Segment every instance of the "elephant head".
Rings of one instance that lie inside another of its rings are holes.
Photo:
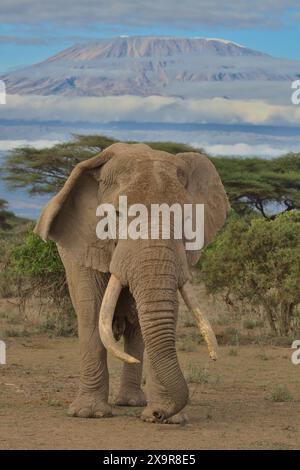
[[[177,290],[181,292],[183,299],[196,318],[199,327],[207,342],[211,357],[216,358],[216,339],[208,321],[199,308],[190,282],[188,266],[197,263],[201,251],[186,251],[184,240],[172,239],[112,239],[100,240],[96,234],[97,219],[96,208],[102,203],[109,203],[118,209],[119,196],[126,195],[129,205],[141,203],[148,207],[152,204],[204,204],[205,214],[204,245],[208,244],[224,224],[229,205],[223,186],[214,166],[204,154],[190,152],[175,155],[155,150],[144,144],[131,144],[115,143],[95,157],[80,163],[75,167],[62,189],[46,206],[34,230],[45,240],[50,238],[75,258],[80,265],[111,274],[102,303],[99,319],[100,336],[107,350],[128,363],[137,362],[135,358],[118,349],[112,330],[114,312],[122,287],[128,286],[135,300],[146,350],[155,374],[171,396],[173,405],[165,414],[171,416],[183,407],[187,398],[187,388],[177,360],[175,341]]]

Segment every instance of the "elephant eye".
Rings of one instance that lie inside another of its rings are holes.
[[[187,188],[188,183],[188,179],[186,174],[184,170],[181,168],[177,168],[177,175],[178,179],[182,185],[186,188]]]

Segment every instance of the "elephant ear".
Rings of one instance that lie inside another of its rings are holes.
[[[33,231],[40,236],[44,241],[51,239],[60,247],[71,254],[81,266],[89,267],[104,272],[108,271],[114,244],[113,240],[101,240],[97,238],[96,231],[96,227],[98,220],[96,216],[96,209],[99,204],[98,195],[98,191],[99,183],[94,175],[100,167],[106,163],[113,155],[109,148],[96,156],[79,163],[73,170],[62,188],[57,195],[53,197],[45,207]]]
[[[204,246],[208,245],[214,238],[216,234],[223,226],[225,222],[227,214],[230,208],[227,196],[220,178],[215,167],[206,155],[192,152],[176,154],[186,162],[187,184],[187,190],[191,197],[193,204],[204,204]],[[200,256],[201,250],[186,251],[188,262],[192,265],[196,264]]]

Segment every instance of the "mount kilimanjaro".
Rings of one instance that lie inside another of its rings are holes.
[[[204,83],[211,82],[275,82],[293,81],[300,78],[300,62],[275,58],[232,42],[220,39],[198,38],[136,37],[119,37],[111,39],[95,41],[73,46],[42,62],[13,72],[1,77],[5,82],[8,94],[31,95],[98,96],[115,96],[130,95],[147,96],[151,95],[189,97],[197,95]]]

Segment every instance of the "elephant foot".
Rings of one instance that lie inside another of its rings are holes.
[[[112,416],[112,410],[110,405],[106,402],[99,396],[99,392],[80,392],[76,399],[72,403],[69,407],[68,412],[68,416],[72,417],[91,418],[101,418],[108,417]]]
[[[115,405],[120,406],[125,406],[142,407],[146,405],[146,400],[144,392],[140,389],[136,389],[138,390],[124,390],[120,391],[114,403]]]
[[[167,418],[163,416],[165,415],[161,412],[156,409],[155,411],[153,407],[148,407],[142,412],[141,417],[141,419],[146,422],[152,423],[167,424],[176,424],[182,426],[183,426],[188,423],[188,419],[186,414],[182,412]]]

